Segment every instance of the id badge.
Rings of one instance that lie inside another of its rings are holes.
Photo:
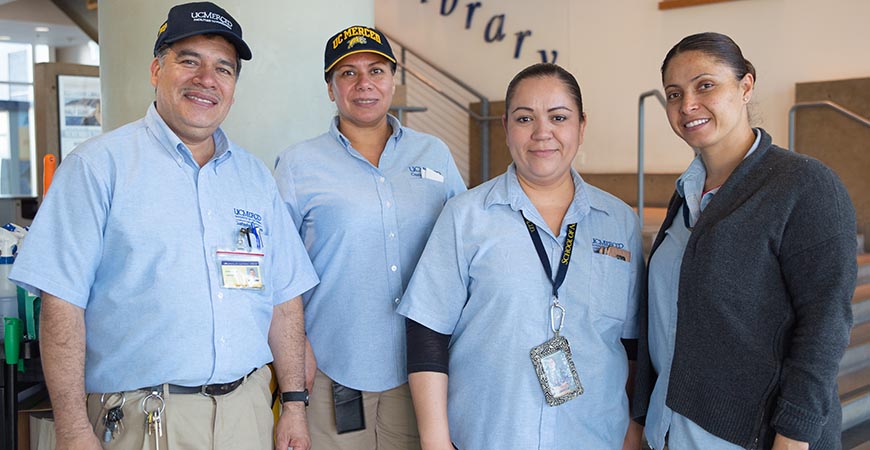
[[[582,394],[584,391],[573,361],[569,344],[565,337],[557,336],[532,349],[530,353],[537,377],[545,396],[547,403],[551,406],[558,406]]]
[[[264,289],[264,276],[263,269],[264,253],[258,253],[235,250],[216,250],[217,264],[220,272],[221,288],[234,289],[259,290]]]

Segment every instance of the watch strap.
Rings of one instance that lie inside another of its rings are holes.
[[[307,389],[303,391],[289,391],[281,393],[281,401],[282,403],[298,401],[304,402],[305,406],[308,406],[309,402],[309,393]]]

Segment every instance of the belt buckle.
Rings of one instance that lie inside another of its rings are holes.
[[[213,395],[208,392],[208,389],[209,385],[201,385],[200,390],[200,394],[206,397],[213,397]]]

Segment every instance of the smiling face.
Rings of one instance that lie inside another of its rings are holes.
[[[386,116],[391,104],[393,95],[395,91],[395,84],[392,71],[392,65],[385,57],[369,52],[363,52],[348,56],[339,61],[333,69],[328,84],[328,93],[331,100],[335,102],[338,110],[341,125],[362,128],[376,127],[386,125]]]
[[[234,91],[236,83],[236,48],[222,37],[197,35],[172,44],[161,61],[156,57],[151,63],[151,83],[156,89],[156,105],[158,113],[178,137],[188,145],[194,145],[209,139],[226,117],[234,100]]]
[[[582,142],[586,123],[585,117],[564,83],[554,76],[526,78],[519,82],[510,100],[504,123],[509,151],[516,166],[517,174],[524,182],[538,186],[553,186],[570,177],[570,168]]]
[[[667,103],[666,109],[669,122],[675,133],[691,146],[705,153],[726,150],[747,150],[741,146],[752,133],[747,114],[747,104],[751,97],[755,78],[749,73],[738,79],[732,67],[701,51],[686,51],[675,56],[669,61],[663,74],[663,81]]]

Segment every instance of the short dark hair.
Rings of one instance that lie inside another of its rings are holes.
[[[753,64],[744,57],[740,48],[729,36],[714,32],[705,32],[687,36],[671,48],[664,59],[661,68],[663,78],[668,65],[673,57],[681,53],[689,51],[699,51],[731,67],[737,79],[742,79],[747,73],[752,74],[753,78],[757,80],[756,72]]]
[[[166,55],[172,44],[172,43],[168,44],[165,44],[159,47],[155,53],[155,56],[158,60],[161,67],[163,66],[164,60]],[[241,72],[242,64],[242,60],[237,51],[235,62],[236,63],[235,76],[236,80],[238,80]],[[223,36],[216,34],[204,34],[204,36],[210,39],[215,37],[219,37],[223,38]]]
[[[574,76],[569,72],[560,66],[552,63],[538,63],[527,67],[515,75],[508,86],[505,97],[505,115],[507,115],[509,110],[511,101],[520,82],[528,78],[543,78],[552,77],[556,78],[564,84],[575,103],[579,113],[579,121],[584,121],[583,110],[582,95],[579,84]]]

